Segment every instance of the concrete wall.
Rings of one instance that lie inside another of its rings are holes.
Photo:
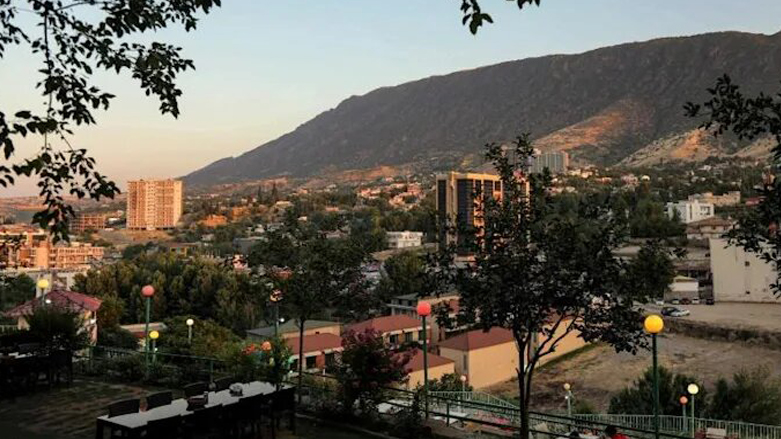
[[[434,367],[430,367],[428,375],[429,380],[440,379],[443,375],[455,373],[454,363],[446,364]],[[424,381],[424,375],[423,370],[410,372],[408,376],[408,380],[405,386],[407,389],[411,390],[415,389],[418,385],[422,385]]]
[[[714,300],[719,301],[758,302],[768,302],[779,303],[769,286],[777,279],[777,273],[773,266],[759,259],[755,254],[746,252],[737,246],[727,246],[727,241],[723,239],[710,239],[711,269],[713,280]]]

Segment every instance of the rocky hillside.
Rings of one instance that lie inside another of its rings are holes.
[[[225,158],[188,175],[187,182],[209,184],[256,179],[280,175],[310,176],[338,170],[425,163],[433,165],[479,151],[486,142],[509,140],[522,130],[531,132],[543,150],[568,150],[575,161],[602,164],[652,162],[669,153],[669,159],[701,159],[712,152],[696,143],[710,141],[693,130],[697,122],[683,118],[682,105],[687,101],[705,99],[705,88],[713,84],[716,77],[727,72],[749,92],[778,89],[781,78],[781,32],[771,36],[733,32],[725,32],[688,37],[662,39],[603,48],[576,55],[557,55],[514,61],[378,89],[361,96],[354,96],[298,127],[294,131],[234,158]],[[712,151],[734,154],[744,145],[722,145]]]

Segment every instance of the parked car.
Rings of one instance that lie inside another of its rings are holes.
[[[671,304],[676,305],[680,304],[680,300],[678,299],[672,299],[670,302]]]
[[[696,304],[697,305],[701,303],[700,299],[699,298],[695,298],[691,300],[692,305],[693,304]]]
[[[707,305],[714,305],[715,303],[715,301],[713,297],[710,297],[706,299],[705,302]]]
[[[654,302],[655,305],[659,306],[663,306],[665,303],[663,299],[656,299]]]
[[[684,305],[688,305],[692,303],[692,301],[688,298],[683,298],[680,300],[680,304]]]
[[[661,313],[663,316],[676,317],[682,317],[690,315],[690,311],[685,309],[680,308],[671,306],[662,308]]]

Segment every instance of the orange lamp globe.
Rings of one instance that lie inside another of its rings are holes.
[[[686,405],[688,402],[688,398],[685,396],[681,396],[679,400],[679,401],[681,405]]]
[[[149,339],[150,337],[153,341],[154,340],[158,339],[160,335],[158,331],[154,330],[149,333]]]
[[[271,350],[272,346],[270,342],[268,341],[266,341],[262,343],[261,348],[264,352],[267,352]]]
[[[647,333],[652,334],[659,334],[663,330],[664,324],[663,319],[659,315],[650,315],[645,318],[644,323],[644,328]]]
[[[142,296],[147,297],[151,297],[154,295],[155,291],[154,287],[151,285],[147,285],[142,288],[141,292]]]
[[[430,303],[424,301],[417,303],[417,311],[418,315],[422,317],[426,317],[430,315],[431,313],[431,307]]]

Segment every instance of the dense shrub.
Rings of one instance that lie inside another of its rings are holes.
[[[115,327],[103,328],[98,331],[98,345],[102,346],[136,350],[139,346],[139,340],[130,332],[116,325]]]

